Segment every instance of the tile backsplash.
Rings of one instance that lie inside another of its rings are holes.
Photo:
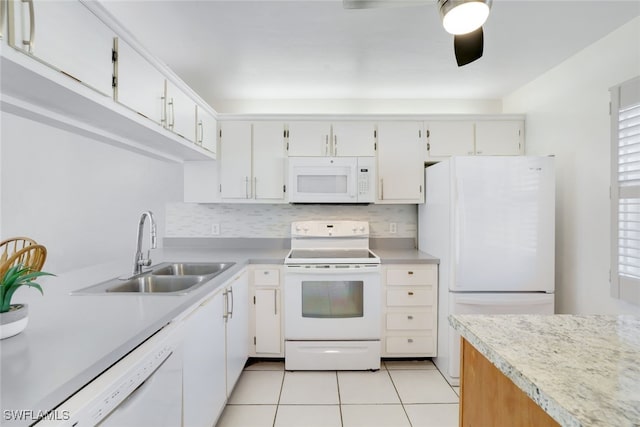
[[[417,205],[302,205],[280,204],[199,204],[174,202],[166,204],[166,237],[214,237],[212,230],[214,224],[219,225],[220,234],[215,237],[234,238],[290,238],[290,225],[291,221],[312,220],[364,220],[370,223],[370,236],[374,238],[417,238]],[[396,223],[396,233],[390,233],[390,223]]]

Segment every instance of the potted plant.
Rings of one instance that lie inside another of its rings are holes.
[[[24,330],[28,321],[28,306],[25,304],[11,304],[12,297],[16,290],[23,286],[31,287],[37,289],[43,294],[42,286],[32,280],[42,276],[54,276],[53,274],[35,270],[20,263],[18,264],[8,269],[0,280],[0,339],[8,338],[17,334]]]

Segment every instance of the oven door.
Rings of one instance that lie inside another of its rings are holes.
[[[288,159],[289,165],[289,201],[296,203],[354,203],[358,201],[357,186],[357,157],[333,158],[293,157]]]
[[[285,340],[379,340],[381,335],[381,298],[380,269],[379,265],[289,265],[285,267]]]

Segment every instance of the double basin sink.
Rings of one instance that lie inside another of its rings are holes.
[[[215,262],[213,263],[163,263],[152,267],[150,271],[128,278],[117,278],[73,292],[76,295],[127,293],[169,295],[183,295],[193,290],[212,279],[232,266],[235,262]]]

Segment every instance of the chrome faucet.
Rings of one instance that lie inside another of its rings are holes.
[[[135,275],[142,274],[142,266],[150,266],[152,261],[150,258],[150,250],[157,248],[157,233],[155,220],[151,211],[146,211],[142,213],[138,226],[137,237],[137,247],[135,257],[133,274]],[[142,237],[145,221],[148,216],[150,223],[150,247],[147,253],[147,257],[143,259],[142,246]]]

